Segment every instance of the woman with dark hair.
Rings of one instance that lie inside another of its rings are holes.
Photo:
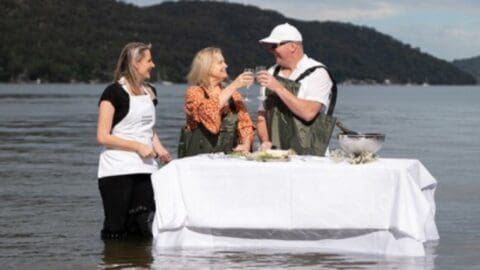
[[[150,78],[150,72],[155,66],[151,58],[150,45],[139,43],[129,43],[123,49],[118,60],[114,76],[114,82],[106,88],[100,98],[97,131],[97,141],[103,148],[99,158],[98,175],[98,181],[104,209],[105,216],[104,225],[101,233],[102,239],[117,239],[132,235],[152,236],[150,228],[155,208],[152,185],[150,175],[158,169],[157,158],[166,163],[171,160],[169,152],[163,147],[158,136],[154,130],[155,121],[156,89],[145,81]]]

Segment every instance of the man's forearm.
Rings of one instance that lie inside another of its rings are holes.
[[[266,123],[265,112],[258,112],[257,123],[257,132],[260,142],[261,143],[265,142],[270,141]]]
[[[284,88],[280,88],[275,92],[290,110],[294,114],[298,117],[306,121],[310,121],[317,115],[321,108],[321,103],[314,101],[300,99]]]

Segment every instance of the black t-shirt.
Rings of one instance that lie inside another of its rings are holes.
[[[106,87],[100,98],[99,105],[100,102],[105,100],[110,102],[113,106],[115,110],[113,119],[112,128],[124,118],[128,114],[129,108],[129,95],[118,82],[115,82]],[[155,96],[153,100],[154,105],[157,105],[156,90],[153,86],[149,85],[153,92]]]

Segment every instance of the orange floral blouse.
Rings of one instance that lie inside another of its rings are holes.
[[[231,111],[227,103],[219,112],[219,96],[204,88],[197,86],[191,86],[186,90],[185,97],[185,107],[187,128],[191,130],[196,128],[200,123],[213,134],[218,134],[220,129],[222,118],[221,116]],[[238,122],[237,133],[241,143],[253,140],[254,129],[253,124],[246,107],[241,96],[237,91],[232,96],[238,111]],[[204,89],[210,98],[205,98]]]

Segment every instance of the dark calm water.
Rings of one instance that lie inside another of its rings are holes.
[[[480,86],[460,87],[340,86],[336,113],[347,126],[358,131],[387,133],[387,140],[379,156],[387,157],[419,159],[429,170],[439,183],[436,195],[437,209],[436,220],[441,239],[438,243],[429,243],[427,249],[428,255],[424,258],[388,258],[364,255],[332,254],[268,250],[175,250],[151,253],[151,242],[102,242],[99,237],[103,213],[96,180],[96,172],[99,149],[96,145],[95,136],[98,96],[106,85],[0,85],[0,269],[89,269],[120,268],[139,269],[144,268],[167,269],[256,269],[260,268],[327,269],[480,269]],[[160,101],[157,111],[157,130],[166,147],[174,154],[179,128],[183,122],[183,85],[163,86],[157,85]],[[250,92],[249,109],[254,113],[257,107],[255,87]],[[337,149],[337,141],[332,141],[332,147]]]

